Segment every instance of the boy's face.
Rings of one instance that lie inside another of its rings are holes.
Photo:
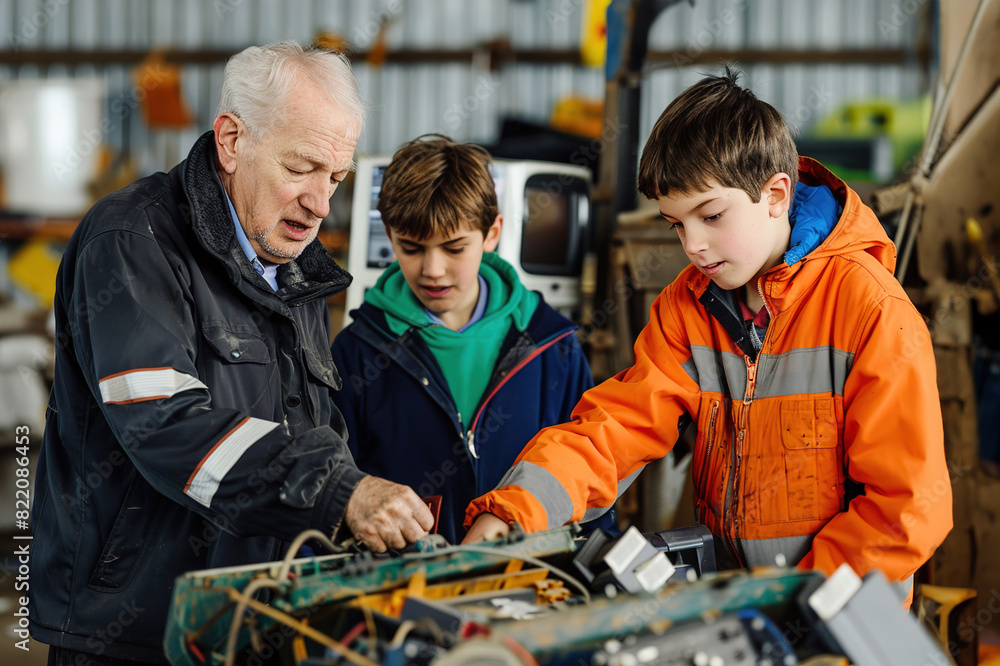
[[[482,231],[469,224],[462,225],[456,233],[449,235],[441,233],[420,241],[405,236],[387,227],[388,234],[405,280],[422,304],[443,321],[449,329],[458,330],[469,321],[477,303],[479,295],[478,275],[483,253],[492,251],[497,247],[502,227],[502,217],[498,215],[484,237]]]
[[[706,192],[678,193],[659,197],[658,204],[660,213],[676,230],[686,255],[696,267],[723,289],[730,290],[749,284],[756,289],[756,280],[765,272],[783,261],[783,254],[788,248],[790,229],[788,218],[790,179],[785,173],[778,173],[765,183],[760,201],[755,204],[742,189],[724,187],[713,181]]]

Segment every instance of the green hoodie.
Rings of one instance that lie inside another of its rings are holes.
[[[388,326],[392,333],[399,336],[412,327],[416,327],[439,364],[464,425],[469,424],[487,386],[500,353],[500,348],[512,324],[520,332],[526,328],[539,302],[539,295],[527,290],[520,282],[513,267],[494,253],[484,253],[479,272],[488,284],[488,299],[483,317],[461,333],[431,322],[426,309],[406,283],[397,262],[386,269],[373,288],[366,293],[365,300],[385,312]]]

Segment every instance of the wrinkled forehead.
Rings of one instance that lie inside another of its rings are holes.
[[[357,144],[363,125],[363,118],[340,101],[337,96],[322,88],[306,76],[299,75],[295,84],[283,98],[274,102],[272,130],[288,128],[295,132],[300,129],[317,128],[337,136],[340,141],[352,146]]]

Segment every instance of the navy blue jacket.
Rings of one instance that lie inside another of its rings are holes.
[[[351,277],[336,265],[318,241],[277,271],[280,290],[275,293],[251,266],[236,240],[234,225],[216,168],[213,133],[200,137],[187,159],[168,174],[157,173],[99,201],[81,222],[68,245],[58,272],[55,309],[57,335],[55,376],[35,480],[31,569],[31,635],[41,642],[98,655],[149,662],[165,662],[162,645],[174,579],[187,571],[279,559],[293,538],[310,527],[333,535],[342,524],[347,502],[363,474],[357,470],[343,439],[347,430],[330,397],[341,384],[330,356],[327,298],[347,288]]]
[[[541,300],[525,331],[519,333],[513,326],[504,341],[486,391],[467,427],[463,426],[441,370],[416,328],[410,328],[399,337],[389,331],[384,312],[367,302],[351,313],[354,321],[335,338],[331,352],[345,384],[333,399],[346,420],[349,436],[348,445],[360,470],[412,487],[420,496],[443,495],[438,532],[454,544],[464,538],[463,515],[470,501],[494,488],[530,439],[542,428],[567,421],[581,394],[593,386],[593,377],[574,332],[576,326]],[[612,514],[603,520],[610,525],[614,518]]]

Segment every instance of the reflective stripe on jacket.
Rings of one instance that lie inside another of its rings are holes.
[[[846,185],[818,163],[802,157],[799,181],[829,187],[844,208],[836,227],[818,247],[792,266],[782,263],[761,277],[757,286],[772,316],[759,353],[745,333],[731,297],[691,266],[660,294],[635,345],[636,364],[588,392],[574,411],[573,422],[544,430],[529,445],[497,489],[471,503],[466,523],[485,510],[534,532],[591,516],[610,504],[646,464],[668,453],[691,418],[699,430],[692,464],[697,518],[711,529],[724,551],[745,567],[773,564],[778,553],[789,563],[830,573],[846,561],[861,575],[876,567],[898,582],[907,579],[929,557],[951,528],[951,488],[943,448],[943,433],[934,359],[927,327],[892,274],[896,252],[875,216]]]

